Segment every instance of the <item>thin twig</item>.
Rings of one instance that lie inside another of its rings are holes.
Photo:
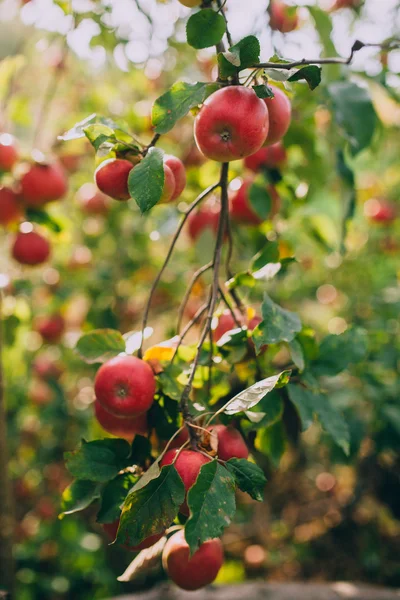
[[[235,313],[223,290],[221,286],[219,286],[219,293],[221,297],[221,298],[227,307],[231,314],[234,321],[238,328],[242,329],[244,327],[243,326],[239,321],[236,314]]]
[[[146,155],[151,147],[154,147],[157,143],[161,136],[161,134],[157,133],[156,133],[149,144],[145,149],[143,152],[143,156],[147,156]]]
[[[144,337],[144,331],[147,325],[150,308],[153,296],[160,280],[168,264],[182,230],[191,212],[212,192],[221,185],[219,182],[210,186],[199,195],[192,203],[184,213],[183,217],[175,233],[165,259],[163,264],[152,285],[150,292],[144,311],[142,323],[142,332],[140,348],[139,347],[138,354],[139,358],[142,358],[142,349]]]
[[[177,334],[179,335],[185,309],[189,298],[194,286],[200,277],[208,270],[213,266],[213,262],[209,262],[209,263],[205,265],[200,268],[194,273],[187,289],[181,303],[178,313]]]
[[[226,27],[226,34],[229,46],[230,48],[233,44],[232,37],[230,31],[229,32],[228,22],[225,13],[225,7],[226,1],[222,4],[221,0],[217,0],[218,11],[220,12],[223,17],[225,21]]]
[[[192,319],[188,322],[179,337],[178,343],[176,347],[173,355],[171,359],[171,364],[172,364],[185,337],[190,330],[200,319],[208,307],[208,303],[204,303],[196,312]]]

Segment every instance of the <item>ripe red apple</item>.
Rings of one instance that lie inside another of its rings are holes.
[[[194,241],[196,241],[206,229],[210,229],[215,234],[217,233],[220,213],[220,206],[215,204],[212,205],[208,204],[200,206],[200,209],[191,213],[188,218],[188,231],[190,238]]]
[[[64,370],[63,366],[55,360],[45,355],[37,355],[33,361],[32,367],[36,375],[40,378],[46,380],[50,379],[56,380],[60,377]]]
[[[34,320],[33,328],[40,334],[45,341],[52,343],[58,342],[64,332],[65,326],[65,322],[63,317],[60,314],[56,313],[55,314],[39,316]]]
[[[23,200],[26,206],[35,208],[40,207],[49,202],[61,199],[66,194],[68,187],[67,179],[63,168],[57,163],[47,164],[33,163],[25,174],[21,177],[21,189]]]
[[[222,337],[227,332],[238,328],[238,326],[234,319],[231,310],[227,309],[219,316],[217,325],[213,331],[213,340],[217,343]],[[247,320],[247,327],[250,332],[263,320],[258,316],[256,315],[249,320],[243,316],[240,312],[235,310],[236,319],[240,324],[244,325]]]
[[[269,115],[269,129],[268,134],[263,145],[269,146],[279,141],[286,133],[290,125],[291,119],[291,102],[284,92],[276,86],[270,85],[275,97],[264,99]]]
[[[100,191],[113,198],[120,201],[128,200],[130,196],[128,188],[128,178],[130,172],[134,166],[131,162],[125,159],[118,159],[112,158],[101,163],[97,168],[95,172],[95,182]]]
[[[184,156],[183,161],[184,165],[188,168],[201,166],[205,161],[204,155],[200,152],[194,143],[187,151]]]
[[[183,449],[179,454],[174,464],[174,465],[184,484],[186,492],[194,485],[200,470],[203,465],[209,461],[206,456],[196,451]],[[171,449],[166,452],[160,463],[161,467],[172,464],[178,452],[178,449]],[[180,512],[185,515],[189,515],[189,508],[186,501],[180,506]]]
[[[199,150],[210,159],[221,162],[233,161],[250,155],[257,151],[264,143],[268,133],[269,127],[268,111],[264,102],[258,98],[253,90],[242,86],[230,86],[218,90],[206,99],[195,119],[194,126],[194,135]]]
[[[190,558],[190,550],[184,536],[184,530],[180,530],[168,539],[163,551],[162,558],[164,568],[172,581],[182,589],[190,591],[196,590],[212,583],[216,578],[224,560],[224,556],[222,543],[219,538],[214,538],[203,543],[194,554]]]
[[[97,420],[104,430],[118,437],[124,438],[131,442],[136,434],[145,435],[147,434],[147,415],[146,413],[133,417],[119,417],[110,413],[96,400],[94,404],[95,415]]]
[[[118,356],[103,364],[97,372],[94,386],[96,398],[107,411],[118,417],[132,417],[137,416],[147,411],[153,403],[156,386],[154,375],[150,366],[144,361],[133,356]]]
[[[253,181],[252,179],[245,179],[237,191],[232,194],[229,208],[232,219],[242,224],[259,225],[263,221],[253,209],[250,202],[249,191]],[[280,198],[275,188],[270,184],[267,188],[271,201],[271,208],[269,218],[271,218],[278,212],[280,204]]]
[[[10,171],[14,165],[17,161],[19,157],[18,151],[16,145],[15,138],[11,135],[7,133],[2,133],[0,136],[0,171]]]
[[[295,7],[288,6],[288,5],[280,0],[271,0],[270,7],[270,25],[271,29],[286,33],[290,32],[297,28],[299,20]]]
[[[18,232],[14,240],[12,248],[12,257],[21,264],[33,266],[44,263],[49,258],[51,250],[48,240],[38,233],[33,231],[28,233]]]
[[[59,161],[68,173],[75,173],[80,167],[82,160],[83,156],[79,154],[64,154],[58,156]]]
[[[186,173],[184,165],[182,161],[178,158],[169,154],[164,157],[164,164],[168,166],[172,172],[174,177],[175,183],[175,189],[172,195],[171,200],[172,201],[178,198],[182,193],[186,185]]]
[[[166,203],[171,202],[175,193],[176,185],[174,174],[171,168],[164,162],[164,183],[162,195],[160,199],[160,203]]]
[[[135,546],[123,545],[124,548],[129,551],[136,552],[143,550],[152,546],[163,537],[164,533],[161,533],[150,536],[141,542],[139,545]],[[111,540],[114,541],[116,537],[119,525],[119,519],[118,519],[112,523],[102,524],[103,529]]]
[[[371,198],[365,203],[364,208],[364,212],[365,216],[375,223],[388,224],[392,222],[396,219],[397,213],[395,206],[390,202],[383,198]]]
[[[83,212],[89,215],[96,215],[105,216],[109,213],[110,203],[109,197],[99,191],[95,185],[91,183],[84,183],[79,189],[77,193],[77,199],[80,207]]]
[[[232,458],[241,458],[248,459],[249,452],[245,442],[240,432],[230,426],[228,427],[224,425],[214,425],[207,428],[208,430],[216,435],[218,440],[218,447],[217,454],[219,459],[226,461]]]
[[[0,190],[0,225],[8,225],[17,222],[21,220],[23,216],[23,210],[21,205],[19,196],[11,189],[3,186]]]
[[[265,146],[252,155],[245,158],[244,161],[244,165],[255,173],[260,171],[264,168],[274,168],[281,167],[286,162],[287,158],[286,151],[281,141],[269,146]]]

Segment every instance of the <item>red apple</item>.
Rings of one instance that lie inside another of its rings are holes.
[[[34,404],[38,406],[44,406],[50,404],[54,399],[54,392],[52,388],[45,382],[38,379],[33,378],[30,383],[28,390],[28,399]]]
[[[249,195],[249,191],[253,181],[252,179],[246,179],[236,191],[231,195],[230,212],[232,219],[242,224],[259,225],[263,221],[254,210],[251,205]],[[280,203],[280,198],[275,188],[270,184],[267,188],[271,201],[271,208],[269,218],[272,218],[278,211]]]
[[[361,5],[361,0],[336,0],[336,1],[331,10],[333,11],[345,8],[356,8]]]
[[[215,204],[206,204],[201,206],[198,210],[191,213],[188,218],[188,231],[190,238],[195,242],[207,228],[215,234],[217,233],[218,229],[220,210],[220,206]]]
[[[131,171],[134,167],[132,163],[125,159],[118,159],[112,158],[101,163],[97,168],[95,172],[95,182],[100,191],[113,198],[120,201],[128,200],[131,197],[128,189],[128,178]]]
[[[58,342],[64,332],[65,326],[65,322],[63,317],[59,314],[55,313],[55,314],[40,316],[35,319],[33,326],[36,331],[40,334],[45,341],[52,343]]]
[[[19,196],[11,189],[3,186],[0,190],[0,225],[8,225],[17,222],[21,220],[23,216],[23,210],[21,205]]]
[[[264,143],[267,147],[277,142],[285,135],[290,125],[291,119],[291,104],[289,99],[282,90],[275,86],[271,85],[270,87],[274,93],[274,97],[264,99],[269,115],[269,131]]]
[[[28,233],[18,232],[14,240],[12,248],[12,257],[21,264],[33,266],[43,263],[49,258],[51,250],[49,242],[43,236],[36,232],[33,231]]]
[[[296,8],[288,5],[280,0],[271,0],[270,7],[270,25],[271,29],[286,33],[290,32],[297,28],[299,21]]]
[[[212,583],[216,578],[224,560],[223,546],[219,538],[215,538],[204,542],[192,556],[190,556],[190,550],[184,536],[184,530],[180,530],[169,538],[164,548],[162,558],[164,568],[169,576],[176,585],[185,590],[191,591],[199,589]]]
[[[186,492],[194,485],[200,470],[202,466],[211,460],[199,452],[185,449],[179,453],[174,465],[184,484]],[[178,449],[171,449],[166,452],[160,463],[161,468],[162,467],[173,463],[178,452]],[[180,506],[180,512],[185,515],[189,515],[189,508],[186,501]]]
[[[245,158],[243,163],[246,167],[254,172],[258,172],[265,168],[275,168],[283,166],[287,159],[287,154],[282,142],[278,142],[269,146],[265,146],[252,155]]]
[[[118,417],[135,417],[147,411],[153,403],[156,386],[154,375],[150,366],[144,361],[133,356],[123,356],[116,357],[103,364],[97,372],[94,385],[96,398],[107,411]]]
[[[186,173],[184,165],[182,161],[178,158],[169,154],[164,157],[164,164],[168,166],[171,170],[173,174],[175,181],[175,189],[172,195],[171,200],[172,201],[178,198],[182,193],[186,185]]]
[[[232,458],[239,458],[248,459],[249,452],[245,442],[240,432],[230,426],[228,428],[224,425],[214,425],[207,428],[208,430],[216,435],[218,440],[218,447],[217,454],[219,459],[226,461]]]
[[[123,545],[124,548],[129,551],[136,552],[143,550],[152,546],[163,537],[164,533],[161,533],[150,536],[141,542],[139,545],[135,546]],[[119,519],[118,519],[112,523],[102,524],[103,529],[109,537],[111,541],[114,541],[116,537],[119,525]]]
[[[19,156],[16,144],[15,138],[11,135],[7,133],[2,133],[0,136],[0,171],[10,171],[18,160]]]
[[[145,435],[147,434],[147,415],[146,413],[133,417],[119,417],[110,413],[96,400],[94,404],[95,415],[97,420],[104,430],[118,437],[125,438],[131,442],[136,434]]]
[[[91,183],[84,183],[79,189],[77,193],[77,199],[80,207],[83,212],[89,215],[96,215],[105,216],[109,213],[110,204],[109,197],[99,191],[95,185]]]
[[[21,178],[21,190],[24,203],[27,207],[37,208],[42,206],[49,202],[61,199],[66,194],[68,186],[66,176],[62,167],[58,163],[49,164],[33,163],[28,170]]]
[[[166,203],[171,202],[173,198],[175,193],[176,185],[174,174],[171,168],[164,162],[164,183],[162,195],[160,199],[160,203]]]
[[[46,380],[50,379],[56,380],[60,377],[64,370],[61,364],[55,360],[45,355],[37,355],[33,361],[32,367],[36,375],[40,378]]]
[[[397,213],[395,206],[390,202],[383,198],[371,198],[365,203],[364,208],[364,212],[365,216],[369,218],[372,222],[383,224],[388,224],[392,222],[396,219]]]
[[[222,337],[227,332],[238,328],[238,326],[234,319],[231,310],[227,309],[219,316],[217,325],[213,331],[213,340],[217,343]],[[256,315],[249,320],[242,315],[239,311],[235,310],[235,314],[236,318],[239,323],[244,325],[246,321],[247,328],[250,332],[263,320],[258,316]]]
[[[259,99],[253,90],[242,86],[230,86],[218,90],[206,99],[195,119],[194,128],[194,135],[199,150],[210,159],[221,162],[233,161],[250,155],[257,151],[264,143],[268,133],[269,121],[265,103]]]

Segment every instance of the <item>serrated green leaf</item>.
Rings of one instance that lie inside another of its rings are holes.
[[[251,185],[249,191],[249,196],[250,204],[252,208],[255,212],[262,220],[266,220],[269,216],[271,211],[272,203],[271,196],[263,178],[258,177]]]
[[[99,123],[95,123],[87,126],[83,128],[83,132],[96,151],[97,152],[102,144],[106,142],[110,142],[111,146],[117,142],[117,138],[113,129],[103,124]]]
[[[250,288],[254,287],[256,282],[252,274],[248,272],[239,272],[232,278],[226,282],[226,286],[228,290],[231,290],[241,286]]]
[[[299,414],[300,419],[302,423],[302,427],[303,431],[307,430],[314,421],[314,405],[313,398],[308,389],[301,385],[289,384],[287,388],[289,398],[296,408]]]
[[[305,367],[305,362],[304,355],[302,347],[300,343],[297,339],[293,339],[289,344],[289,347],[292,359],[294,363],[301,373]]]
[[[229,525],[235,513],[236,508],[235,499],[235,480],[231,473],[216,460],[204,464],[201,468],[195,483],[188,492],[187,500],[190,511],[190,516],[185,527],[185,538],[192,554],[207,540],[220,536],[225,528]]]
[[[207,48],[218,44],[221,40],[226,30],[225,20],[221,14],[210,8],[205,8],[190,16],[186,27],[187,41],[193,48],[200,49]]]
[[[144,487],[133,489],[126,498],[121,515],[120,524],[117,535],[117,543],[135,546],[141,543],[147,537],[163,532],[174,520],[185,497],[185,487],[173,464],[162,467],[157,477],[149,481]]]
[[[226,468],[234,475],[236,483],[240,490],[249,494],[254,499],[260,502],[263,501],[264,490],[267,480],[262,470],[255,464],[245,459],[232,458],[225,463]]]
[[[218,56],[219,71],[221,77],[225,78],[233,76],[242,70],[247,68],[259,62],[260,52],[260,44],[258,40],[255,36],[250,35],[242,39],[236,44],[229,48],[228,53],[219,53]]]
[[[158,203],[162,195],[164,184],[163,152],[159,148],[151,147],[144,159],[130,171],[128,179],[128,187],[130,195],[134,199],[142,214],[148,212],[152,207]]]
[[[251,271],[257,271],[269,263],[277,263],[279,259],[279,248],[277,242],[267,242],[263,249],[254,256],[251,267]]]
[[[227,403],[224,410],[225,414],[232,415],[248,410],[255,406],[270,392],[276,387],[281,387],[287,384],[290,377],[291,371],[285,371],[257,382],[253,385],[239,393]]]
[[[319,356],[313,364],[312,369],[316,374],[332,376],[336,375],[351,365],[362,361],[366,356],[368,348],[368,340],[367,333],[364,329],[353,327],[348,329],[343,333],[339,335],[328,335],[321,341],[319,352]]]
[[[269,98],[273,98],[274,96],[273,90],[269,86],[265,84],[260,84],[262,85],[256,85],[252,86],[253,89],[257,96],[261,99]]]
[[[58,221],[47,212],[47,211],[34,208],[26,208],[26,220],[37,223],[44,226],[48,229],[56,233],[62,232],[62,228]]]
[[[258,450],[269,457],[276,469],[279,465],[280,460],[286,448],[286,437],[282,419],[272,425],[271,427],[265,428],[258,431],[256,436],[255,445]]]
[[[321,75],[322,71],[321,67],[314,65],[309,65],[302,68],[289,77],[288,80],[290,82],[294,82],[304,80],[307,82],[310,89],[313,90],[321,83]]]
[[[151,451],[152,449],[150,440],[146,437],[137,434],[134,438],[132,443],[131,450],[131,464],[139,465],[143,467],[147,460],[151,458]]]
[[[67,452],[64,456],[67,468],[75,478],[88,480],[94,482],[104,483],[112,479],[118,474],[120,470],[126,468],[130,463],[129,456],[130,458],[131,450],[129,443],[125,440],[119,439],[103,439],[90,442],[83,440],[81,446],[76,450],[72,452]]]
[[[264,397],[257,405],[257,412],[253,411],[253,409],[245,411],[245,415],[253,425],[248,427],[252,430],[262,428],[269,427],[280,419],[281,419],[283,412],[283,402],[281,397],[277,390],[274,390]]]
[[[112,329],[102,329],[98,330],[94,330],[89,333],[83,335],[78,341],[75,348],[82,359],[88,363],[104,362],[112,358],[125,351],[125,342],[120,332]]]
[[[101,491],[101,504],[100,509],[97,515],[97,522],[102,523],[114,523],[120,516],[122,506],[129,491],[138,479],[138,476],[131,473],[125,473],[120,475],[119,475],[107,483]]]
[[[264,299],[262,305],[262,313],[263,321],[252,331],[252,337],[255,343],[258,352],[264,345],[284,341],[289,342],[293,340],[295,336],[301,329],[301,321],[297,314],[291,312],[284,309],[272,301],[267,294],[264,294]]]
[[[156,100],[152,109],[152,123],[157,133],[164,134],[170,131],[175,125],[178,120],[187,115],[190,110],[203,102],[207,94],[208,84],[200,82],[192,84],[183,82],[177,82],[165,93]]]
[[[81,511],[88,507],[91,503],[100,498],[101,486],[99,483],[87,480],[77,479],[70,484],[63,492],[61,502],[61,511],[60,518],[64,515],[72,514],[76,512]]]

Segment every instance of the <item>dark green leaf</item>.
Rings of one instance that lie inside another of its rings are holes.
[[[314,399],[309,390],[301,385],[289,384],[287,388],[290,401],[293,403],[297,410],[302,424],[303,431],[308,429],[313,422],[314,418]]]
[[[169,526],[176,516],[185,497],[185,489],[181,479],[173,464],[163,467],[156,478],[149,481],[145,486],[130,492],[124,503],[117,538],[118,543],[133,546],[140,544],[145,538],[162,532]]]
[[[143,466],[147,460],[151,458],[151,444],[148,438],[141,435],[135,435],[132,443],[131,450],[131,463],[136,465]]]
[[[215,459],[203,465],[194,485],[189,490],[187,500],[190,511],[190,516],[185,527],[185,538],[192,554],[208,539],[219,537],[223,531],[230,523],[235,513],[236,508],[235,501],[235,480],[229,471]]]
[[[282,420],[280,420],[272,425],[271,427],[265,428],[258,431],[255,443],[256,447],[264,454],[270,458],[274,466],[278,467],[281,458],[286,448],[286,438]]]
[[[196,106],[202,104],[208,93],[209,84],[200,82],[192,84],[183,82],[177,82],[164,94],[155,101],[152,111],[152,123],[157,133],[164,134],[170,131],[175,125],[178,120],[187,115],[190,110]]]
[[[233,76],[240,71],[258,63],[260,55],[260,44],[258,40],[255,36],[250,35],[244,38],[234,45],[226,52],[218,54],[218,60],[220,76],[224,78]]]
[[[264,220],[268,218],[270,214],[271,210],[272,202],[270,194],[263,178],[257,178],[250,187],[249,192],[249,198],[251,206],[259,217]]]
[[[90,442],[83,440],[81,446],[73,452],[69,452],[65,453],[66,466],[72,475],[79,479],[84,479],[96,482],[106,482],[115,477],[121,469],[126,468],[130,463],[129,459],[131,451],[130,445],[127,441],[120,439],[104,439]]]
[[[225,21],[222,15],[210,8],[205,8],[194,14],[188,19],[186,30],[188,44],[197,49],[201,49],[213,46],[220,42],[226,30],[226,26]]]
[[[304,370],[305,366],[305,362],[304,355],[302,347],[300,343],[297,339],[293,339],[289,344],[289,347],[292,359],[294,363],[300,372]]]
[[[361,361],[366,357],[368,346],[368,340],[366,330],[359,328],[350,328],[340,335],[330,335],[326,336],[320,345],[319,356],[317,360],[313,363],[312,369],[316,374],[333,376],[339,373],[351,365]]]
[[[253,271],[257,271],[267,264],[270,263],[274,263],[278,262],[279,258],[279,248],[277,242],[267,242],[262,250],[255,255],[252,261],[251,270]]]
[[[256,282],[252,274],[248,272],[241,272],[236,274],[233,278],[226,282],[227,289],[231,290],[241,286],[252,288],[255,286]]]
[[[294,82],[304,80],[308,83],[310,89],[313,90],[321,83],[321,75],[322,71],[321,67],[314,65],[310,65],[300,69],[295,73],[289,77],[288,82]]]
[[[101,484],[87,480],[78,480],[80,479],[74,481],[63,491],[61,503],[61,508],[62,512],[60,516],[74,513],[85,509],[93,502],[100,497]]]
[[[151,147],[144,159],[130,171],[128,179],[128,187],[130,195],[134,199],[142,214],[149,211],[152,207],[158,203],[162,196],[164,181],[163,153],[159,148]]]
[[[46,227],[53,232],[58,233],[62,231],[62,227],[61,226],[54,217],[53,217],[46,211],[34,208],[26,208],[26,218],[28,221],[37,223]]]
[[[83,128],[83,132],[96,151],[97,152],[102,144],[109,141],[112,145],[117,142],[114,130],[106,125],[100,123],[96,123],[87,126]]]
[[[260,502],[263,501],[264,488],[267,481],[262,470],[256,464],[244,459],[232,458],[226,462],[226,468],[234,475],[237,485],[242,491],[247,493],[254,499]]]
[[[102,329],[100,330],[94,330],[89,333],[83,335],[78,341],[76,345],[76,350],[81,357],[88,363],[104,362],[112,358],[125,351],[125,342],[120,332],[112,329]]]
[[[263,321],[253,330],[252,337],[259,352],[263,345],[284,341],[289,342],[293,340],[295,336],[301,329],[301,321],[297,314],[288,311],[282,308],[271,300],[267,294],[264,294],[264,299],[262,305],[262,313]]]
[[[138,476],[131,473],[125,473],[118,476],[106,484],[101,493],[101,505],[97,517],[97,522],[102,523],[114,523],[120,516],[122,506],[129,491],[138,479]]]
[[[268,85],[262,84],[260,85],[256,85],[252,86],[253,89],[258,97],[262,99],[269,98],[273,98],[274,96],[273,90]]]
[[[226,405],[224,410],[225,414],[232,415],[245,411],[247,411],[258,404],[264,397],[276,387],[282,387],[288,383],[290,377],[291,371],[284,371],[280,373],[257,382],[253,385],[235,396]]]

